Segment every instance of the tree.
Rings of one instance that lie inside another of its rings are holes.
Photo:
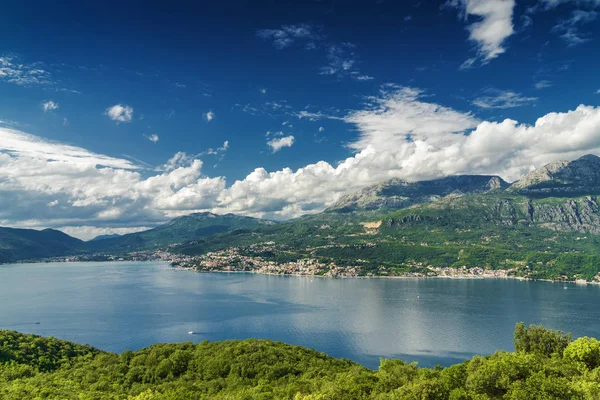
[[[600,341],[594,338],[582,337],[569,344],[565,349],[563,354],[566,359],[584,363],[590,370],[600,366]]]
[[[542,326],[530,325],[528,329],[524,324],[525,323],[521,322],[516,325],[514,336],[514,343],[515,351],[520,352],[540,354],[548,357],[554,354],[562,354],[567,345],[571,342],[572,338],[570,334],[565,334],[561,331],[553,331]]]

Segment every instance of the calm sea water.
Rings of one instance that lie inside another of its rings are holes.
[[[378,367],[380,356],[419,362],[421,366],[448,365],[469,358],[476,354],[487,355],[498,349],[512,350],[513,326],[520,320],[583,335],[600,337],[600,287],[557,284],[508,280],[394,279],[328,279],[304,277],[286,277],[244,274],[203,274],[172,269],[165,263],[58,263],[8,265],[0,266],[0,329],[9,329],[86,343],[108,351],[135,350],[160,342],[264,338],[310,347],[337,357],[348,358],[372,368]]]

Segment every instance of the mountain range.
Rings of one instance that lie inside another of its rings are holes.
[[[133,251],[154,249],[209,236],[234,229],[251,228],[276,224],[271,221],[231,214],[220,215],[204,212],[179,217],[149,230],[125,235],[112,235],[97,237],[87,242],[82,241],[57,230],[48,229],[40,231],[26,229],[0,228],[0,263],[88,253],[123,253]]]
[[[350,260],[365,258],[363,252],[314,251],[319,248],[377,243],[378,251],[369,253],[370,260],[387,263],[407,259],[442,265],[458,258],[465,262],[471,257],[473,265],[481,263],[490,268],[500,268],[503,256],[515,259],[535,258],[544,253],[563,257],[577,255],[600,256],[600,176],[600,157],[588,155],[575,160],[552,163],[531,172],[511,185],[498,176],[480,175],[464,175],[417,182],[394,179],[343,196],[324,212],[281,223],[230,214],[197,213],[181,217],[147,231],[84,242],[54,230],[35,231],[4,228],[0,229],[0,262],[85,253],[124,253],[137,250],[166,248],[175,253],[198,255],[210,251],[268,241],[286,246],[286,252],[298,257],[309,254]],[[483,249],[487,255],[482,259]]]

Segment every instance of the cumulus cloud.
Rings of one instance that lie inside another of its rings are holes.
[[[283,148],[286,147],[291,147],[294,143],[295,139],[293,135],[288,135],[290,136],[280,137],[276,137],[268,141],[267,144],[271,148],[273,153],[277,152]]]
[[[0,186],[0,225],[30,227],[53,227],[88,226],[118,228],[132,228],[156,224],[184,210],[209,209],[214,205],[216,198],[225,188],[224,178],[208,178],[201,173],[202,161],[182,154],[168,161],[168,169],[151,174],[129,161],[94,153],[78,147],[52,142],[12,129],[0,128]]]
[[[50,112],[55,111],[59,109],[59,104],[51,100],[49,100],[42,103],[42,108],[44,112]]]
[[[478,56],[467,60],[462,66],[464,68],[472,67],[479,58],[483,64],[485,64],[505,52],[504,41],[514,33],[512,17],[515,4],[515,0],[451,0],[446,3],[447,6],[459,8],[465,20],[470,16],[478,17],[478,21],[474,22],[467,27],[469,34],[469,39],[476,44],[478,52]]]
[[[580,106],[576,110],[560,113],[550,113],[539,118],[534,125],[522,124],[510,119],[499,122],[480,121],[471,114],[457,111],[438,104],[424,101],[421,90],[409,88],[396,88],[382,92],[378,97],[369,99],[370,108],[349,113],[343,120],[357,127],[361,136],[350,145],[357,153],[335,165],[323,161],[295,170],[285,168],[279,171],[269,172],[263,168],[257,168],[243,180],[237,181],[220,196],[215,210],[241,213],[274,218],[286,218],[319,211],[336,200],[342,194],[389,178],[402,178],[410,180],[428,179],[455,174],[498,174],[509,180],[515,180],[535,167],[561,159],[573,159],[588,153],[600,154],[600,107]]]
[[[159,136],[156,134],[151,134],[145,137],[149,138],[147,139],[149,140],[153,142],[153,143],[157,143],[159,140]]]
[[[207,122],[211,122],[214,119],[215,115],[213,111],[208,111],[208,112],[204,114],[204,117]]]
[[[108,108],[105,113],[110,119],[115,121],[118,123],[122,122],[131,123],[133,116],[133,108],[127,105],[118,104]]]
[[[522,95],[522,94],[511,91],[506,91],[495,89],[489,89],[485,91],[486,95],[480,97],[474,100],[473,104],[481,108],[488,109],[503,109],[519,107],[531,104],[539,99],[535,97],[527,97]]]
[[[415,88],[387,86],[377,95],[366,99],[365,109],[348,112],[341,120],[355,128],[359,135],[347,145],[354,153],[336,164],[320,161],[295,170],[288,168],[270,172],[260,166],[244,178],[227,185],[224,177],[210,177],[203,173],[203,161],[196,156],[180,152],[154,171],[142,168],[130,161],[99,154],[78,147],[52,142],[8,128],[0,129],[0,226],[63,227],[70,232],[98,229],[134,229],[152,226],[175,216],[197,211],[230,212],[260,217],[283,219],[320,211],[348,192],[391,178],[418,180],[458,174],[497,174],[508,180],[515,180],[535,167],[561,159],[573,159],[588,153],[600,154],[600,107],[581,105],[573,110],[542,115],[531,125],[508,119],[496,122],[479,120],[475,115],[432,102],[432,97]],[[284,140],[285,136],[270,136],[269,140]],[[226,149],[230,145],[226,142],[220,147]]]

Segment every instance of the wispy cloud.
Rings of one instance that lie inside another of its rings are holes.
[[[42,108],[44,112],[51,112],[55,111],[59,109],[59,104],[53,101],[54,100],[49,100],[42,103]]]
[[[484,91],[486,95],[480,97],[471,102],[478,107],[486,109],[503,109],[519,107],[528,105],[538,100],[538,97],[527,97],[522,95],[522,94],[511,91],[506,91],[495,89],[488,89]]]
[[[213,111],[209,111],[204,114],[204,118],[207,122],[211,122],[215,117],[215,115]]]
[[[552,82],[548,80],[542,80],[535,83],[534,86],[537,89],[542,89],[547,88],[553,86]]]
[[[46,85],[52,85],[53,83],[50,74],[41,63],[30,63],[30,64],[21,62],[17,56],[0,56],[0,80],[4,80],[8,82],[23,86]]]
[[[290,135],[290,136],[281,137],[277,137],[270,140],[267,143],[268,146],[271,147],[273,153],[277,152],[283,148],[287,147],[291,147],[294,143],[295,139],[294,136]]]
[[[316,48],[316,43],[324,38],[320,33],[320,29],[310,24],[298,24],[296,25],[282,25],[281,27],[273,29],[262,29],[257,32],[257,36],[265,40],[271,41],[274,47],[279,50],[289,47],[295,43],[300,42],[306,43],[306,48],[311,49]]]
[[[568,46],[575,46],[586,42],[590,40],[590,38],[585,36],[580,30],[580,26],[587,24],[597,19],[598,15],[598,12],[591,10],[586,10],[578,9],[573,11],[568,19],[562,20],[556,25],[553,27],[553,31],[559,33],[561,38],[566,42]]]
[[[276,48],[280,50],[289,47],[298,42],[305,43],[304,49],[308,50],[323,49],[327,60],[327,64],[319,69],[319,74],[335,76],[339,79],[347,77],[360,81],[366,81],[373,80],[373,77],[360,72],[358,68],[358,58],[354,51],[355,45],[349,42],[337,42],[327,38],[321,32],[321,28],[308,24],[300,24],[296,25],[284,25],[277,29],[267,29],[259,30],[257,35],[263,39],[271,41]]]
[[[207,155],[217,155],[225,153],[228,150],[230,145],[228,140],[227,140],[223,142],[222,146],[221,146],[217,148],[210,148],[203,152],[198,155],[198,156]]]
[[[473,67],[478,60],[485,64],[505,52],[505,40],[514,33],[512,17],[515,4],[515,0],[450,0],[444,5],[447,7],[459,8],[462,17],[466,20],[470,15],[480,19],[468,26],[469,35],[469,39],[476,44],[478,53],[476,57],[471,58],[467,60],[462,64],[461,69],[467,69]]]
[[[105,113],[110,119],[119,123],[123,122],[128,123],[132,122],[133,114],[133,108],[127,105],[117,104],[106,109]]]
[[[148,138],[147,139],[154,143],[157,143],[159,140],[159,136],[156,134],[151,134],[149,135],[144,135]]]
[[[320,69],[320,75],[332,75],[340,78],[349,77],[359,81],[366,81],[374,79],[373,77],[359,73],[357,57],[354,51],[355,45],[346,41],[345,43],[328,46],[327,55],[328,64]]]

